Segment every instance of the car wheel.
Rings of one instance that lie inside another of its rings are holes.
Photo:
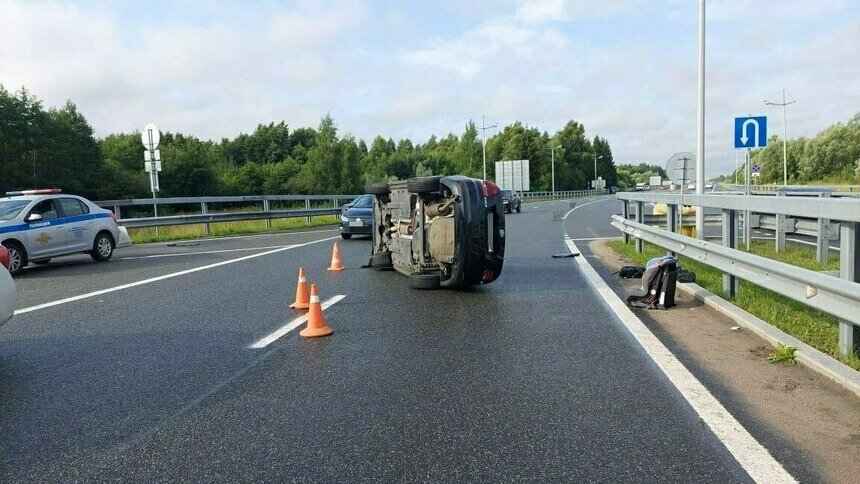
[[[390,193],[390,189],[387,183],[374,183],[365,186],[365,193],[373,195],[387,195]]]
[[[32,262],[33,264],[42,265],[48,264],[51,260],[50,258],[46,259],[34,260]]]
[[[114,248],[114,242],[112,237],[106,232],[100,232],[95,238],[91,255],[93,259],[99,262],[107,261],[111,258]]]
[[[353,234],[345,233],[341,233],[341,237],[344,239],[351,239],[352,235]]]
[[[373,269],[378,270],[390,270],[393,266],[390,252],[384,252],[380,253],[371,255],[370,261],[370,265]]]
[[[28,263],[26,251],[21,245],[16,242],[6,242],[2,244],[9,251],[9,263],[10,261],[9,270],[10,274],[15,275],[21,272],[21,271]]]
[[[416,193],[435,193],[440,191],[440,182],[442,178],[441,176],[433,176],[429,177],[414,178],[407,180],[407,188],[409,192]]]
[[[437,273],[432,273],[428,274],[413,274],[408,276],[409,286],[414,289],[430,290],[439,288],[441,283],[440,275]]]

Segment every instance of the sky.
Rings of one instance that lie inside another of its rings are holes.
[[[376,136],[425,142],[431,135],[461,134],[468,120],[504,125],[517,121],[553,134],[572,118],[584,124],[588,136],[598,135],[609,140],[616,163],[664,163],[674,152],[696,150],[698,1],[692,0],[442,0],[435,2],[403,1],[167,1],[61,2],[0,0],[0,83],[12,91],[24,86],[51,107],[73,100],[99,135],[138,130],[151,121],[163,131],[181,132],[215,140],[253,131],[257,124],[284,121],[291,127],[317,126],[321,117],[330,113],[342,133],[369,140]],[[734,170],[733,117],[739,114],[768,114],[770,133],[782,134],[782,108],[766,106],[762,100],[780,101],[783,87],[796,103],[788,107],[787,136],[812,136],[834,122],[845,122],[860,110],[860,0],[706,0],[706,173],[709,177]]]

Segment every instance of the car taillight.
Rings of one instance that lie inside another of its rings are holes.
[[[8,269],[10,266],[10,258],[8,250],[4,247],[0,245],[0,265]]]
[[[485,197],[489,197],[498,195],[501,192],[497,185],[492,182],[486,180],[481,182],[482,192]]]

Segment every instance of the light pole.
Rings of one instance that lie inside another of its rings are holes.
[[[783,119],[784,123],[783,130],[783,147],[784,181],[784,186],[787,186],[787,141],[786,134],[787,130],[786,125],[787,124],[786,117],[786,106],[795,103],[796,99],[786,103],[786,90],[782,88],[782,103],[776,103],[766,100],[763,102],[767,105],[778,106],[782,106],[783,110]]]
[[[551,159],[552,181],[552,194],[554,198],[555,196],[555,182],[554,159],[554,154],[555,150],[560,149],[562,148],[562,144],[554,147],[550,147],[551,153]]]
[[[604,157],[603,155],[599,155],[599,157],[596,153],[592,153],[592,156],[594,164],[594,187],[592,188],[597,188],[597,167],[596,162],[598,159],[602,159]]]
[[[493,123],[492,125],[488,126],[485,125],[485,116],[482,115],[482,123],[481,127],[482,135],[483,160],[483,179],[486,180],[487,178],[486,155],[485,132],[486,130],[494,128],[498,126],[498,123]]]
[[[704,193],[705,167],[705,6],[705,0],[700,0],[699,5],[698,46],[698,71],[697,138],[696,177],[696,193],[700,195]],[[696,213],[696,231],[698,239],[704,239],[704,210],[700,206]]]

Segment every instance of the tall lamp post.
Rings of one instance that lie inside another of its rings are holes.
[[[550,148],[551,152],[551,160],[552,182],[552,196],[555,197],[555,191],[556,193],[555,185],[555,181],[554,158],[554,154],[555,150],[560,149],[562,148],[562,144],[557,146],[553,147]]]
[[[592,155],[594,166],[594,186],[593,188],[597,189],[597,180],[598,178],[597,173],[597,169],[596,160],[601,159],[605,156],[601,155],[597,155],[596,153],[592,153]]]
[[[700,195],[704,193],[705,167],[705,10],[706,4],[705,0],[700,0],[699,5],[698,44],[698,69],[697,121],[697,146],[696,169],[696,193]],[[699,239],[704,239],[704,211],[702,207],[699,207],[696,212],[696,234]]]
[[[783,147],[784,181],[784,186],[787,186],[787,145],[786,130],[787,132],[786,123],[787,125],[786,116],[786,106],[795,103],[797,100],[791,100],[790,102],[786,102],[786,90],[782,88],[782,103],[771,102],[767,100],[763,101],[766,105],[777,106],[782,106],[783,110]]]
[[[481,127],[482,135],[483,159],[483,179],[486,180],[487,178],[486,153],[485,132],[486,130],[494,128],[498,126],[498,123],[493,123],[492,125],[488,126],[485,125],[485,116],[482,115],[482,123]]]

